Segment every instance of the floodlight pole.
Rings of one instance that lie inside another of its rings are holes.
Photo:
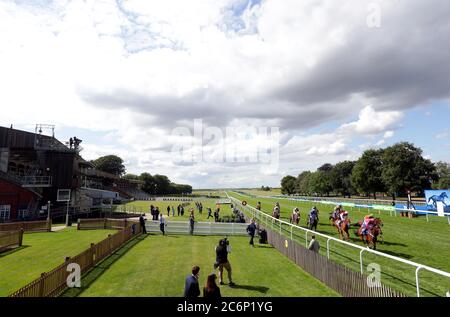
[[[67,206],[66,217],[65,226],[68,227],[69,223],[69,205],[70,201],[67,202]]]
[[[51,220],[50,219],[50,207],[51,203],[49,200],[47,206],[48,212],[47,221]]]

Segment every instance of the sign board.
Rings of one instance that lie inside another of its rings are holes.
[[[71,190],[69,189],[58,189],[57,196],[57,201],[60,202],[70,202],[71,194]]]
[[[373,209],[378,210],[391,211],[395,211],[395,207],[394,206],[382,205],[372,205]]]
[[[426,202],[429,209],[437,211],[439,216],[444,216],[444,212],[450,212],[450,190],[426,190],[425,192]]]

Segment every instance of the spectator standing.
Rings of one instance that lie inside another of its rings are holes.
[[[165,219],[163,216],[163,214],[161,214],[160,217],[160,229],[163,234],[164,236],[165,234],[165,226],[167,226]]]
[[[248,225],[247,230],[248,233],[251,237],[249,244],[254,247],[254,238],[256,230],[256,226],[255,221],[256,220],[252,219],[250,224]]]
[[[181,207],[179,204],[177,207],[177,215],[180,216],[181,211]]]
[[[312,239],[310,242],[309,247],[308,249],[316,253],[318,253],[320,248],[320,246],[319,242],[315,239],[315,234],[314,236],[313,234]]]
[[[219,241],[219,245],[215,248],[216,254],[216,265],[218,266],[219,270],[219,281],[220,285],[224,285],[223,280],[223,271],[224,267],[226,269],[228,274],[229,283],[230,287],[235,285],[232,281],[232,270],[231,265],[228,259],[229,248],[227,239],[223,239]]]
[[[167,206],[167,217],[170,217],[170,206]]]
[[[141,227],[142,233],[147,234],[146,227],[145,228],[145,223],[146,219],[145,218],[145,214],[141,214],[141,216],[139,218],[139,222]]]
[[[159,207],[156,207],[155,214],[155,220],[158,220],[159,218],[160,210],[159,212]]]
[[[174,218],[175,214],[175,211],[174,206],[171,207],[172,211],[172,215]]]
[[[216,278],[217,278],[216,274],[212,273],[213,274],[208,275],[206,285],[203,290],[203,294],[204,298],[208,298],[212,300],[217,300],[221,298],[221,294],[220,289],[217,285],[216,282]]]
[[[180,210],[181,214],[181,216],[184,216],[184,206],[181,206]]]
[[[195,221],[194,216],[192,212],[189,219],[190,229],[190,234],[193,235],[194,229],[194,227]]]
[[[200,294],[199,283],[198,283],[200,267],[196,266],[192,266],[192,274],[187,277],[185,282],[184,297],[187,298],[195,298],[199,296]]]
[[[153,205],[150,206],[150,211],[152,218],[152,220],[155,220],[155,209]]]
[[[212,211],[210,207],[208,207],[208,214],[207,219],[211,218],[209,217],[214,218],[212,214]]]

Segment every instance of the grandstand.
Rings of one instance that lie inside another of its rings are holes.
[[[91,163],[83,159],[80,155],[81,148],[79,144],[81,140],[74,138],[77,142],[62,142],[55,138],[54,131],[54,126],[37,124],[34,133],[0,126],[0,222],[28,219],[35,219],[47,217],[46,207],[50,201],[50,217],[62,217],[69,210],[70,214],[88,213],[105,208],[111,209],[111,204],[137,199],[145,199],[150,197],[140,189],[141,182],[122,179],[118,176],[97,170]],[[70,202],[57,202],[58,191],[63,189],[71,192]]]

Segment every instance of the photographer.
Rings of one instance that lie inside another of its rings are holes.
[[[229,242],[226,238],[219,240],[219,245],[215,248],[216,254],[216,259],[215,268],[219,267],[219,281],[220,285],[224,285],[223,280],[223,271],[224,267],[226,269],[228,274],[229,283],[230,287],[235,285],[232,281],[232,271],[231,266],[228,260],[228,253],[231,252],[231,247],[229,246]]]

